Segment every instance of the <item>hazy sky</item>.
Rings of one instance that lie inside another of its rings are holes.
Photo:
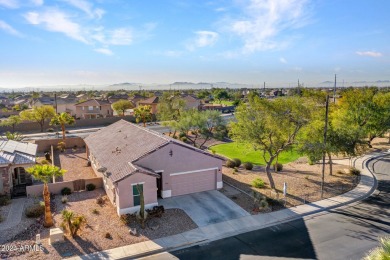
[[[390,80],[390,0],[181,0],[0,0],[0,87],[16,87],[67,84],[101,84],[125,82],[156,83],[170,83],[176,81],[209,82],[225,81],[260,85],[264,81],[271,85],[280,84],[284,86],[296,82],[298,78],[308,86],[333,79],[335,72],[340,80],[351,81]]]

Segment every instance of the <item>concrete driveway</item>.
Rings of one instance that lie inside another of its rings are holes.
[[[251,215],[217,190],[212,191],[208,191],[185,195],[158,200],[159,205],[163,205],[166,209],[173,208],[179,208],[185,211],[199,227],[205,226],[212,224]]]

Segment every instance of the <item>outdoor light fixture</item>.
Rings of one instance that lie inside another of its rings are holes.
[[[172,149],[170,149],[169,154],[172,158],[173,155],[173,153]]]

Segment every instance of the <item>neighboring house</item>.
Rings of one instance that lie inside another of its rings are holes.
[[[85,139],[88,157],[97,176],[103,177],[104,187],[111,202],[116,206],[118,215],[136,212],[140,206],[140,199],[136,184],[140,184],[143,190],[146,209],[158,204],[158,197],[166,198],[181,195],[223,188],[221,168],[224,159],[159,133],[126,121],[121,120],[90,135]]]
[[[33,100],[32,106],[39,107],[44,105],[48,105],[53,107],[56,111],[58,113],[66,112],[73,116],[75,116],[76,112],[76,106],[75,106],[77,102],[75,98],[64,98],[56,97],[58,98],[48,96],[44,96]]]
[[[16,196],[19,195],[25,195],[26,191],[26,186],[32,185],[33,181],[31,174],[26,173],[25,169],[29,167],[34,166],[36,162],[37,145],[30,143],[25,143],[9,140],[0,140],[0,194],[4,194]]]
[[[113,108],[112,110],[111,105],[108,101],[93,99],[92,99],[76,104],[76,117],[79,118],[86,119],[90,119],[113,116]]]
[[[190,95],[185,95],[181,97],[183,98],[181,99],[185,100],[186,104],[186,109],[199,109],[200,104],[201,104],[200,100]]]
[[[117,95],[113,95],[109,97],[108,96],[108,100],[111,104],[116,102],[120,100],[128,100],[130,99],[128,95],[126,94],[115,94]]]
[[[151,106],[151,110],[152,114],[156,114],[157,112],[157,108],[159,100],[159,97],[155,96],[139,101],[138,102],[138,106],[142,106],[146,105]]]
[[[7,107],[7,109],[10,105],[10,101],[7,97],[3,96],[0,96],[0,106],[3,107]]]

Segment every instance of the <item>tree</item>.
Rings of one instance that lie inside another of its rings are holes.
[[[121,112],[123,117],[125,115],[125,111],[129,109],[133,108],[133,105],[131,101],[127,100],[121,100],[114,102],[112,105],[113,109],[119,114]]]
[[[213,95],[214,99],[218,100],[221,104],[221,102],[223,99],[228,99],[229,97],[229,96],[228,92],[224,89],[214,89],[213,91]]]
[[[19,117],[21,116],[13,115],[7,118],[7,119],[2,121],[1,124],[3,126],[11,126],[12,128],[12,132],[15,132],[15,126],[21,123],[22,121],[23,120]]]
[[[25,110],[19,113],[22,120],[26,120],[35,122],[39,124],[41,128],[41,132],[43,132],[43,128],[44,126],[45,120],[49,119],[55,116],[55,111],[53,107],[52,106],[44,105],[45,106],[35,107],[31,110]]]
[[[163,125],[168,126],[171,124],[171,121],[178,121],[180,117],[182,112],[185,110],[186,104],[185,100],[184,100],[178,95],[172,95],[168,92],[164,92],[162,97],[160,98],[158,106],[158,113],[157,115],[159,120],[163,122]],[[173,135],[174,137],[176,133],[176,130]]]
[[[15,132],[11,132],[7,131],[5,134],[5,135],[8,140],[21,141],[25,138],[24,137],[21,133]]]
[[[210,96],[210,92],[207,90],[200,90],[197,94],[197,98],[200,99],[204,99],[209,97]]]
[[[301,98],[294,97],[280,98],[273,100],[262,99],[255,97],[247,104],[243,104],[239,106],[236,112],[236,116],[237,122],[232,122],[231,127],[230,134],[233,140],[242,143],[252,146],[254,150],[261,150],[263,159],[266,163],[266,172],[271,188],[275,190],[275,184],[271,172],[271,165],[282,151],[289,149],[294,145],[298,132],[310,121],[310,105]]]
[[[60,125],[61,127],[62,133],[62,137],[64,144],[66,140],[66,132],[65,125],[72,125],[75,123],[75,119],[72,116],[65,112],[60,113],[62,114],[56,114],[51,120],[50,125]]]
[[[225,136],[227,132],[224,120],[222,118],[220,112],[208,110],[204,111],[199,111],[195,109],[191,109],[193,110],[184,111],[178,121],[174,121],[170,123],[170,127],[174,129],[175,131],[179,131],[185,135],[187,139],[196,147],[198,138],[203,138],[203,142],[199,145],[200,149],[206,142],[212,138],[221,139]]]
[[[40,165],[38,164],[34,166],[27,169],[25,170],[29,173],[34,177],[34,179],[42,181],[44,184],[43,195],[45,207],[45,216],[44,225],[45,227],[49,227],[53,226],[53,219],[51,214],[50,201],[50,194],[49,190],[48,183],[53,177],[62,176],[66,171],[55,166],[51,165]]]
[[[150,121],[152,118],[151,106],[147,105],[143,105],[145,106],[138,106],[138,107],[134,109],[134,116],[136,117],[136,121],[137,123],[142,122],[144,127],[146,127],[146,122]]]

